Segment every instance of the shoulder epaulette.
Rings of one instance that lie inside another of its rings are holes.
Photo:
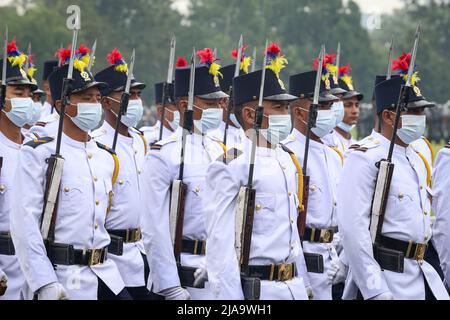
[[[96,143],[99,148],[104,150],[110,153],[111,154],[117,155],[116,154],[116,152],[111,148],[97,141],[96,142]]]
[[[366,152],[369,148],[365,147],[359,147],[354,149],[356,151]]]
[[[283,144],[280,144],[280,145],[283,150],[284,151],[290,154],[294,154],[295,153]]]
[[[49,123],[47,122],[36,122],[35,125],[37,126],[44,127]]]
[[[41,137],[43,138],[35,139],[31,140],[24,145],[29,146],[35,148],[40,145],[50,142],[54,140],[54,138],[50,137]]]
[[[156,142],[152,143],[150,145],[150,150],[161,150],[162,146],[163,145],[161,145]]]
[[[358,144],[354,144],[350,146],[349,149],[357,149],[361,147],[362,146]]]
[[[103,129],[98,129],[94,131],[91,132],[90,135],[92,138],[97,138],[107,133],[107,131],[104,127]]]

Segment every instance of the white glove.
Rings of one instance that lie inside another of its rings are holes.
[[[383,293],[382,293],[369,299],[370,300],[394,300],[394,298],[391,292],[385,292]]]
[[[181,287],[174,287],[162,290],[159,294],[164,296],[166,301],[167,300],[190,300],[191,298],[189,292],[185,289]]]
[[[197,288],[203,287],[205,282],[208,281],[208,277],[207,270],[202,268],[198,268],[194,273],[194,277],[195,279],[193,285],[196,289]]]
[[[0,269],[0,296],[2,296],[5,292],[6,291],[7,287],[8,278],[4,272]]]
[[[306,286],[306,290],[309,300],[313,300],[314,296],[313,291],[311,286]]]
[[[38,296],[38,300],[69,300],[69,297],[66,291],[62,285],[58,282],[55,282],[48,284],[39,289]]]
[[[334,285],[345,281],[348,273],[348,267],[342,263],[340,259],[335,259],[330,262],[330,266],[327,271],[328,283]]]

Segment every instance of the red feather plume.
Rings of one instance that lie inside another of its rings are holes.
[[[392,61],[392,69],[395,71],[402,71],[407,72],[408,70],[411,59],[411,53],[407,53],[403,52],[401,56],[397,59]]]
[[[237,59],[238,55],[238,48],[235,49],[230,52],[230,53],[233,58]],[[244,56],[243,54],[246,49],[248,46],[249,45],[244,45],[241,50],[242,54],[242,58]]]
[[[112,65],[116,65],[117,61],[122,60],[123,58],[122,54],[120,52],[117,48],[114,48],[107,56],[107,58],[108,62]]]
[[[200,50],[196,52],[196,54],[200,59],[200,64],[207,63],[212,63],[214,62],[214,58],[212,49],[210,48],[205,48],[204,50]]]
[[[71,45],[68,45],[70,46],[66,49],[67,48],[62,48],[58,49],[55,55],[59,56],[60,62],[61,65],[65,65],[64,64],[69,58],[70,60],[71,50]]]
[[[16,43],[16,38],[15,36],[11,42],[7,44],[7,53],[9,54],[14,51],[18,51],[18,49]]]
[[[352,69],[348,63],[347,65],[345,65],[339,68],[339,72],[338,70],[340,76],[344,75],[348,75]]]
[[[187,60],[183,57],[179,56],[178,58],[177,56],[176,66],[177,68],[186,67],[188,64]]]
[[[76,52],[78,54],[85,55],[89,53],[90,51],[90,49],[84,44],[80,44],[80,45]]]
[[[266,52],[270,54],[277,55],[281,53],[281,49],[279,45],[276,43],[272,43],[267,47]]]
[[[333,64],[335,60],[336,56],[336,54],[325,54],[323,62],[322,68],[325,68],[327,64]],[[315,58],[313,64],[313,69],[316,70],[318,69],[318,58]]]
[[[30,64],[34,63],[33,62],[33,56],[31,53],[29,56],[28,54],[27,62]]]

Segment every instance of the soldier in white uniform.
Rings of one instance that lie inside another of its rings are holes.
[[[178,128],[180,119],[180,114],[175,104],[174,93],[174,87],[172,83],[168,89],[169,96],[166,103],[165,108],[164,123],[162,135],[162,139],[166,138],[169,136]],[[155,102],[157,111],[157,115],[158,119],[155,125],[148,127],[141,127],[139,131],[142,131],[146,139],[150,145],[155,143],[159,141],[160,129],[161,123],[160,121],[162,112],[163,104],[163,89],[164,83],[155,83]]]
[[[322,80],[319,101],[319,105],[316,125],[312,130],[309,148],[308,165],[305,175],[310,176],[305,234],[303,241],[303,248],[305,252],[316,255],[322,261],[323,269],[315,265],[309,265],[309,258],[307,258],[308,272],[315,300],[332,300],[332,287],[327,275],[332,262],[336,265],[338,259],[336,243],[332,241],[337,230],[337,187],[342,168],[343,160],[337,150],[326,145],[320,140],[336,125],[331,105],[338,98],[329,92],[326,82]],[[292,133],[283,143],[293,151],[301,164],[303,164],[305,153],[305,145],[308,128],[309,111],[311,107],[316,75],[316,71],[311,71],[290,76],[289,92],[299,98],[290,104],[293,118],[294,128]]]
[[[118,269],[113,260],[107,259],[107,248],[110,243],[110,238],[106,230],[105,223],[108,208],[111,204],[112,192],[112,178],[117,166],[115,153],[106,147],[96,143],[89,135],[89,131],[98,126],[101,119],[100,89],[104,88],[106,84],[97,82],[89,71],[85,70],[86,66],[79,59],[74,70],[72,88],[65,111],[61,143],[61,154],[65,160],[56,208],[56,217],[50,229],[50,237],[44,241],[40,231],[46,185],[47,159],[55,153],[56,139],[43,137],[29,142],[20,149],[15,182],[17,189],[25,192],[15,192],[13,199],[14,210],[11,215],[11,233],[21,268],[31,291],[40,299],[130,299]],[[68,63],[53,71],[49,77],[52,96],[56,110],[61,110],[61,96],[63,79],[68,73]]]
[[[400,76],[379,83],[375,88],[376,103],[381,122],[381,133],[376,141],[368,142],[352,151],[345,162],[340,184],[338,200],[339,228],[343,235],[343,245],[349,265],[349,275],[343,297],[349,299],[359,298],[368,299],[448,299],[448,295],[442,282],[434,268],[424,260],[426,245],[432,235],[430,219],[431,207],[426,178],[426,169],[422,160],[409,145],[423,134],[426,124],[424,108],[434,106],[422,97],[416,83],[410,92],[408,110],[401,113],[401,119],[395,142],[392,159],[395,166],[388,197],[383,223],[373,246],[369,228],[372,202],[378,171],[377,162],[387,157],[395,115],[395,106],[398,100],[401,86],[406,82]]]
[[[44,62],[42,83],[43,87],[46,97],[41,114],[41,117],[40,121],[45,121],[46,118],[51,114],[55,113],[52,98],[48,81],[48,77],[58,65],[58,61],[56,60],[49,60]]]
[[[436,163],[433,175],[433,211],[436,217],[436,220],[433,226],[433,236],[432,240],[435,248],[438,253],[441,267],[444,274],[445,282],[448,291],[450,288],[450,224],[450,207],[448,204],[450,185],[450,179],[448,173],[450,169],[450,142],[437,154]]]
[[[214,299],[243,299],[250,294],[243,289],[240,277],[256,278],[261,282],[260,300],[308,300],[307,288],[309,283],[297,226],[299,202],[297,176],[301,175],[301,168],[294,162],[295,156],[278,142],[287,136],[291,130],[291,120],[288,110],[288,102],[296,98],[286,93],[278,76],[272,69],[267,69],[264,82],[263,118],[256,151],[252,186],[256,193],[250,248],[248,254],[248,264],[242,265],[235,248],[237,228],[241,228],[236,222],[239,189],[247,185],[251,160],[252,143],[251,139],[260,88],[262,71],[254,72],[234,78],[234,98],[236,115],[248,135],[244,144],[244,151],[238,153],[237,158],[233,158],[233,150],[228,151],[225,161],[221,158],[211,164],[208,169],[207,184],[210,201],[206,209],[208,232],[206,252],[208,277]]]
[[[16,49],[14,53],[8,50],[8,58],[6,72],[6,94],[3,107],[0,112],[0,268],[6,275],[8,279],[6,292],[0,299],[16,300],[21,298],[21,289],[25,281],[17,259],[16,250],[11,238],[10,229],[10,218],[11,212],[14,208],[12,200],[15,190],[18,194],[20,189],[14,182],[14,177],[17,173],[17,165],[20,148],[24,138],[21,133],[21,128],[27,123],[31,121],[33,112],[33,102],[30,97],[31,91],[38,87],[30,82],[22,68],[22,64],[12,65],[14,57],[18,57],[22,54]],[[3,58],[0,62],[0,69],[3,69]]]
[[[115,149],[120,165],[113,187],[113,195],[112,204],[106,219],[106,227],[111,239],[111,244],[108,249],[108,257],[115,262],[125,283],[127,290],[134,299],[151,299],[150,292],[147,288],[147,281],[149,274],[147,261],[141,238],[141,217],[143,213],[142,202],[140,197],[141,185],[141,174],[143,162],[147,151],[147,143],[143,135],[134,128],[143,116],[143,106],[141,98],[141,91],[145,88],[145,84],[138,82],[133,78],[130,87],[130,98],[126,114],[122,116],[118,130],[117,143]],[[107,83],[108,87],[101,91],[103,108],[105,115],[105,120],[102,126],[91,134],[94,140],[108,146],[112,146],[114,138],[117,119],[119,112],[121,97],[125,89],[128,72],[128,68],[117,68],[117,66],[124,65],[122,56],[116,55],[117,60],[110,60],[113,64],[94,75],[96,80]]]
[[[171,193],[171,185],[174,180],[179,179],[180,163],[180,154],[182,142],[182,132],[186,124],[182,121],[187,108],[190,72],[190,68],[177,68],[175,72],[175,89],[174,94],[181,117],[180,127],[172,135],[153,145],[147,156],[143,169],[144,221],[143,226],[145,250],[153,257],[149,262],[155,293],[162,295],[167,299],[201,299],[210,299],[209,289],[188,288],[188,292],[181,287],[172,243],[169,224],[169,208]],[[186,140],[183,181],[187,186],[187,192],[184,205],[185,210],[184,214],[183,235],[181,259],[181,265],[198,268],[204,266],[204,252],[206,237],[205,206],[210,200],[210,196],[206,191],[206,171],[208,164],[218,158],[223,152],[222,147],[205,133],[215,129],[219,126],[222,116],[222,110],[219,106],[220,99],[228,96],[220,90],[217,72],[218,68],[212,60],[202,60],[200,65],[195,70],[195,76],[193,117],[194,127],[193,132],[187,135]]]

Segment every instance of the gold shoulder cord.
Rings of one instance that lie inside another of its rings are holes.
[[[433,147],[429,140],[425,137],[422,137],[422,138],[425,142],[430,150],[432,159],[432,160],[433,165],[435,161],[435,157],[436,155]]]
[[[288,152],[297,170],[298,176],[298,190],[297,194],[299,202],[299,212],[303,212],[304,208],[303,199],[303,171],[301,166],[299,163],[297,158],[294,153],[293,153]]]
[[[344,163],[344,159],[343,154],[338,148],[339,147],[329,147],[333,150],[338,154],[341,160],[341,165],[345,164]]]

